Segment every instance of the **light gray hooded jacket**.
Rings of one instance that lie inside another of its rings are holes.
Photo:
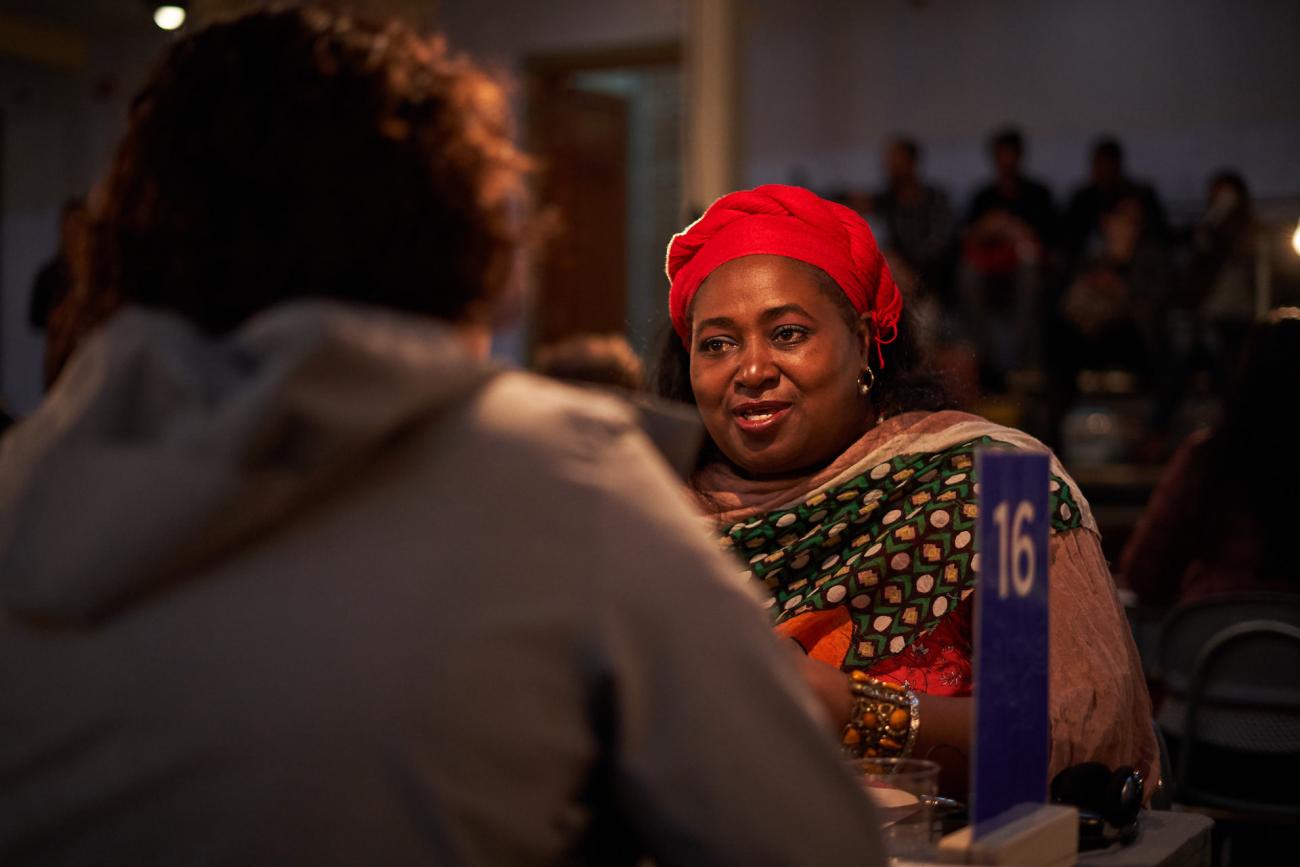
[[[5,436],[0,455],[0,864],[535,864],[620,861],[644,851],[666,864],[877,864],[871,811],[822,730],[811,700],[753,602],[728,577],[736,569],[712,544],[622,403],[471,361],[449,330],[433,322],[318,302],[275,308],[224,339],[206,338],[175,317],[133,309],[114,318],[83,348],[44,407]]]

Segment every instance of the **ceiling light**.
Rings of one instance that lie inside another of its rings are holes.
[[[177,4],[165,4],[157,6],[154,13],[154,22],[161,29],[168,31],[175,31],[184,25],[187,15],[184,6]]]

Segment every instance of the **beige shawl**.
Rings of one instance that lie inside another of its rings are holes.
[[[1101,548],[1095,520],[1081,492],[1053,455],[1051,472],[1068,483],[1074,498],[1083,510],[1083,528],[1053,534],[1049,542],[1050,632],[1050,676],[1051,774],[1076,763],[1095,760],[1113,768],[1131,763],[1145,775],[1150,793],[1159,774],[1158,750],[1152,725],[1150,700],[1137,651]],[[961,412],[905,413],[878,424],[828,466],[805,478],[771,481],[742,479],[732,468],[718,464],[702,468],[691,481],[701,508],[722,526],[787,506],[861,473],[863,469],[897,455],[936,451],[985,436],[1022,449],[1051,454],[1045,445],[1028,435]]]

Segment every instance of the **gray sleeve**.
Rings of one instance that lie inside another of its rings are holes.
[[[613,451],[624,452],[602,493],[605,504],[597,524],[599,561],[596,647],[613,717],[611,736],[620,806],[661,865],[707,865],[880,864],[884,861],[870,804],[848,772],[820,711],[759,606],[737,582],[738,566],[714,545],[664,468],[642,456],[649,450],[634,436]]]

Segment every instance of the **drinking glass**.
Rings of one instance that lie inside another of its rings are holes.
[[[918,859],[932,853],[938,836],[932,800],[938,793],[939,766],[936,762],[917,759],[861,758],[851,760],[851,769],[873,801],[887,853],[891,858]]]

